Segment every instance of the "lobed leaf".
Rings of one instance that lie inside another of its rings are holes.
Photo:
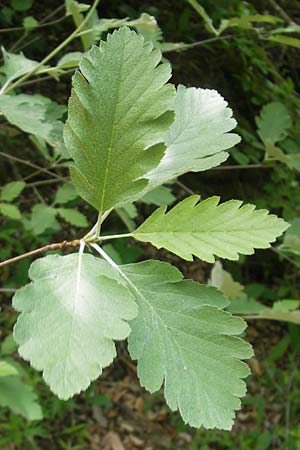
[[[247,204],[242,206],[242,202],[237,200],[231,200],[219,205],[219,197],[211,197],[197,204],[199,196],[193,195],[179,203],[166,213],[166,207],[160,207],[131,235],[139,241],[150,242],[158,248],[164,248],[187,260],[192,260],[194,255],[203,260],[211,263],[215,261],[214,255],[233,260],[238,259],[239,253],[247,255],[253,254],[255,249],[261,249],[268,248],[272,242],[290,226],[283,220],[265,210],[255,210],[255,205]]]
[[[88,202],[101,212],[128,202],[139,195],[148,182],[143,176],[159,163],[164,151],[164,145],[160,139],[169,127],[173,119],[173,115],[169,110],[173,102],[174,88],[166,83],[171,74],[169,64],[159,64],[162,54],[157,50],[152,50],[152,44],[144,44],[143,38],[125,26],[107,37],[107,42],[101,42],[99,47],[94,46],[81,60],[80,69],[73,78],[73,89],[69,104],[69,114],[65,129],[65,142],[74,163],[71,169],[71,176],[78,193]]]
[[[227,107],[227,102],[215,90],[195,88],[190,88],[180,85],[177,90],[174,107],[175,111],[175,120],[169,130],[164,136],[164,140],[167,149],[159,165],[150,171],[147,175],[149,182],[147,189],[162,184],[171,179],[190,171],[196,172],[206,170],[224,162],[230,156],[224,150],[228,149],[240,142],[240,138],[237,134],[229,133],[236,126],[236,122],[232,117],[232,110]]]
[[[168,264],[155,261],[148,261],[120,267],[134,286],[139,309],[138,317],[130,322],[132,329],[129,339],[129,351],[133,359],[138,359],[138,375],[142,386],[152,392],[159,390],[163,383],[166,400],[172,410],[179,410],[185,422],[195,427],[231,429],[235,409],[241,408],[239,397],[245,395],[245,383],[241,380],[249,374],[249,369],[241,360],[252,356],[251,346],[237,337],[244,329],[246,325],[244,321],[222,310],[229,302],[223,294],[215,289],[189,280],[182,280],[182,276],[178,270]]]
[[[126,321],[135,317],[137,313],[137,307],[129,291],[114,279],[106,277],[110,267],[106,268],[105,264],[100,265],[97,259],[90,255],[71,254],[67,256],[52,255],[36,260],[31,266],[29,273],[32,282],[17,292],[13,299],[13,305],[17,311],[21,312],[14,330],[14,337],[19,346],[19,354],[35,368],[44,372],[43,376],[53,392],[61,398],[66,399],[87,388],[92,380],[96,379],[102,372],[102,368],[110,364],[116,355],[114,340],[124,339],[129,335],[130,327]]]

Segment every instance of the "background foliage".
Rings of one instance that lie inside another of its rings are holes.
[[[0,254],[2,260],[57,240],[71,239],[96,219],[95,212],[80,200],[68,179],[68,171],[63,158],[67,152],[62,139],[62,130],[70,88],[70,78],[82,53],[109,30],[126,22],[164,52],[164,56],[173,66],[173,82],[219,90],[229,103],[239,124],[238,131],[243,139],[231,152],[230,160],[223,166],[196,174],[191,173],[146,195],[141,202],[120,206],[118,214],[107,221],[105,232],[125,232],[140,224],[157,206],[183,199],[194,192],[205,197],[222,194],[222,200],[239,198],[280,215],[292,225],[275,248],[232,262],[208,264],[196,260],[189,266],[171,253],[124,240],[104,246],[115,261],[126,264],[154,256],[178,266],[186,276],[221,287],[232,300],[231,311],[249,317],[249,326],[246,339],[255,345],[256,357],[250,361],[252,372],[247,381],[249,391],[232,432],[193,431],[184,426],[179,416],[171,417],[159,393],[149,397],[137,387],[135,368],[129,361],[126,348],[121,344],[118,349],[118,361],[104,372],[104,381],[95,382],[86,393],[65,403],[52,396],[37,374],[17,357],[11,333],[16,314],[11,307],[11,292],[28,281],[29,259],[1,270],[1,336],[0,405],[1,448],[40,449],[123,449],[153,448],[158,449],[294,449],[300,448],[299,417],[299,343],[300,213],[299,190],[300,179],[299,88],[300,9],[297,1],[184,1],[168,2],[104,1],[83,29],[83,33],[49,61],[37,65],[81,23],[90,6],[67,0],[66,5],[53,1],[48,6],[32,0],[10,0],[1,3],[1,42],[3,49],[0,76],[3,91],[13,88],[13,84],[34,69],[36,74],[20,83],[13,92],[20,94],[12,105],[3,94],[0,98],[1,121],[0,126],[1,143]],[[10,399],[8,386],[13,386],[14,401]],[[265,320],[251,320],[259,316]]]

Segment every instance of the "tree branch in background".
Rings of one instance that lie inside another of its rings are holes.
[[[277,12],[284,20],[288,25],[294,25],[295,23],[292,19],[283,9],[275,0],[269,0],[269,2],[272,6]]]

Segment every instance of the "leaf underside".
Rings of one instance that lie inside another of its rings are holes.
[[[213,288],[188,280],[183,281],[180,272],[168,264],[155,261],[148,261],[120,267],[136,288],[139,311],[137,318],[130,322],[132,331],[129,337],[129,351],[133,359],[138,359],[138,374],[141,384],[151,392],[157,391],[163,384],[166,401],[172,410],[179,410],[185,422],[195,427],[231,429],[235,410],[240,408],[240,397],[245,394],[245,383],[241,380],[249,374],[248,366],[239,360],[253,356],[251,346],[237,337],[244,329],[246,325],[242,319],[230,315],[222,310],[229,302],[220,292]]]
[[[187,198],[175,206],[168,213],[165,206],[156,210],[132,235],[139,241],[150,242],[158,248],[164,248],[187,260],[192,260],[194,255],[205,261],[212,263],[216,260],[214,255],[236,261],[241,253],[247,255],[253,254],[255,248],[260,249],[268,248],[272,242],[290,226],[283,220],[265,210],[255,210],[255,206],[250,204],[242,205],[241,201],[231,200],[219,205],[219,197],[211,197],[197,204],[200,196],[194,195]]]
[[[137,308],[132,296],[129,291],[116,281],[107,277],[104,271],[93,256],[85,254],[80,257],[77,253],[66,256],[51,255],[37,260],[31,265],[29,275],[33,281],[15,294],[13,301],[14,308],[21,312],[14,330],[14,337],[19,346],[19,354],[35,368],[43,371],[43,376],[53,392],[61,398],[66,399],[88,387],[91,381],[97,378],[102,373],[102,368],[110,364],[116,355],[114,340],[125,339],[131,330],[126,321],[136,316]]]
[[[152,188],[189,171],[198,172],[217,166],[226,160],[229,155],[225,150],[230,148],[240,142],[240,138],[237,134],[229,133],[236,126],[236,122],[232,117],[232,110],[227,107],[227,103],[220,94],[214,90],[197,88],[187,88],[179,84],[176,95],[174,107],[175,111],[175,119],[169,130],[164,136],[166,151],[159,165],[148,173],[149,184],[146,189]]]
[[[175,92],[172,85],[166,84],[171,74],[169,64],[160,64],[161,54],[158,50],[153,50],[151,44],[145,44],[143,38],[125,26],[107,37],[107,42],[101,42],[99,47],[94,46],[81,60],[80,67],[73,78],[73,89],[69,104],[69,114],[64,133],[65,142],[74,163],[71,169],[72,179],[79,194],[99,211],[103,212],[137,197],[149,181],[142,177],[160,162],[165,149],[161,136],[167,131],[173,120],[173,113],[169,111],[172,105]]]

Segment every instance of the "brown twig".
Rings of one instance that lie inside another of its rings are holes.
[[[63,21],[66,17],[64,14],[63,16],[58,19],[44,23],[42,23],[38,25],[33,28],[35,30],[42,28],[51,26]],[[25,29],[24,25],[19,27],[15,27],[0,29],[0,33],[5,33],[10,32],[26,30]]]
[[[183,183],[181,181],[177,180],[176,180],[175,184],[176,184],[187,193],[191,195],[199,195]]]
[[[177,51],[183,51],[194,48],[199,46],[208,44],[219,41],[225,41],[231,39],[235,37],[234,35],[228,35],[226,36],[219,36],[202,40],[187,44],[179,44],[178,47],[174,47],[169,49],[162,50],[163,54],[172,52]]]
[[[16,157],[12,155],[7,154],[4,152],[0,151],[0,156],[4,157],[11,160],[38,170],[49,175],[53,178],[56,178],[62,181],[65,181],[64,178],[49,170],[45,168],[39,166],[26,160]]]
[[[41,77],[31,80],[29,80],[19,85],[19,87],[22,87],[38,83],[39,82],[43,82],[49,80],[53,80],[58,81],[52,76],[54,75],[46,75],[48,76]],[[66,70],[64,72],[59,74],[59,77],[67,75],[72,73],[75,71],[76,67],[74,67],[74,68]]]
[[[22,35],[10,48],[9,51],[12,52],[16,50],[16,51],[20,51],[21,49],[26,47],[35,41],[36,40],[41,38],[37,37],[36,37],[31,40],[29,40],[22,46],[18,48],[18,46],[22,43],[24,39],[26,39],[28,35],[32,30],[26,30]],[[45,24],[51,17],[55,16],[55,14],[63,9],[64,9],[64,5],[60,6],[45,17],[39,22],[39,25]]]
[[[25,189],[26,188],[30,188],[34,186],[42,186],[52,184],[56,184],[62,182],[62,180],[55,178],[54,179],[46,180],[42,180],[30,183],[26,183]],[[65,182],[70,183],[70,180],[67,178],[65,178]]]
[[[210,170],[235,170],[254,169],[268,169],[276,167],[276,164],[269,165],[263,164],[248,164],[246,165],[223,165],[211,168]]]
[[[271,245],[270,250],[271,250],[279,256],[281,257],[299,269],[300,269],[300,264],[291,258],[287,255],[282,252],[275,247],[272,247]]]
[[[50,251],[76,247],[80,245],[80,241],[81,240],[78,239],[71,241],[65,241],[57,243],[49,244],[43,247],[38,248],[29,252],[25,253],[9,259],[2,262],[0,262],[0,268],[5,266],[19,261],[26,258],[31,257]]]
[[[276,11],[283,19],[288,25],[292,25],[296,23],[293,20],[284,10],[275,0],[269,0],[269,2]]]

